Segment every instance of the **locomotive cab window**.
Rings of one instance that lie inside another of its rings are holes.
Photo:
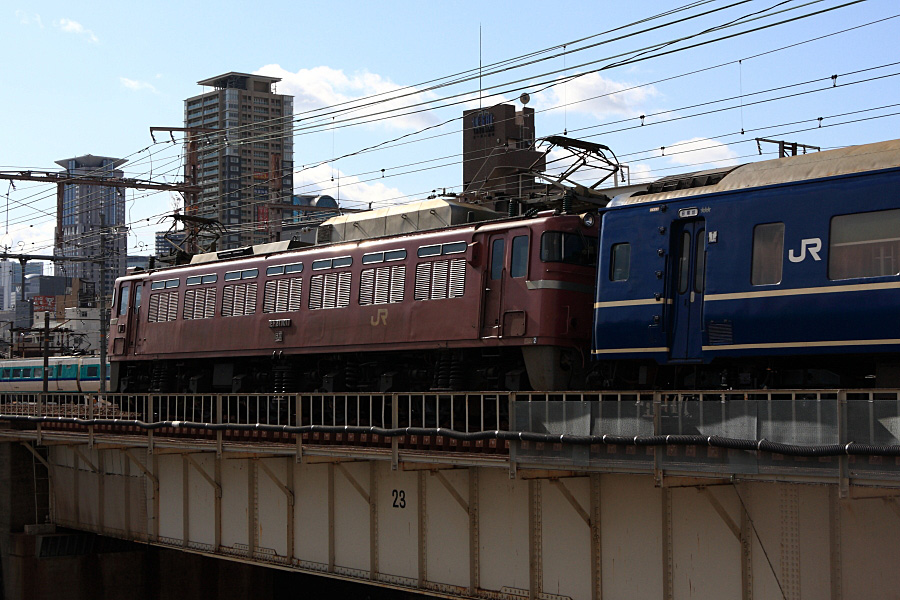
[[[784,246],[784,222],[755,225],[754,226],[751,271],[751,285],[769,285],[778,284],[782,281]]]
[[[501,238],[493,240],[492,246],[491,267],[490,277],[492,281],[501,279],[504,264],[505,244],[505,240]]]
[[[631,252],[630,243],[621,243],[611,246],[609,281],[628,281],[630,274],[630,258]]]
[[[527,274],[528,260],[528,246],[529,236],[525,235],[514,237],[512,243],[512,250],[510,276],[513,278],[525,277]]]
[[[549,231],[543,233],[541,239],[541,262],[556,262],[584,266],[595,266],[597,258],[597,239],[587,237],[580,233],[574,233]]]
[[[127,314],[128,308],[128,302],[130,289],[130,285],[126,283],[121,286],[119,292],[119,306],[118,315],[123,316]]]
[[[900,275],[900,209],[836,216],[831,220],[828,260],[828,277],[832,280]]]

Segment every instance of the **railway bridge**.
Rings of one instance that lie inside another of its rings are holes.
[[[31,461],[17,472],[33,479],[35,515],[24,550],[39,561],[53,555],[62,531],[75,530],[227,560],[450,598],[532,599],[695,598],[828,598],[889,597],[900,585],[900,390],[760,390],[663,392],[230,395],[5,395],[0,406],[0,441]],[[4,557],[6,589],[12,562]]]

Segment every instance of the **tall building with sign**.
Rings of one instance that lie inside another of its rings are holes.
[[[279,78],[231,72],[197,82],[213,90],[185,100],[185,128],[195,128],[186,134],[187,150],[186,181],[196,180],[203,189],[194,203],[189,199],[185,206],[185,214],[219,220],[227,232],[218,242],[218,249],[227,249],[275,241],[281,238],[282,205],[290,205],[293,192],[293,146],[292,127],[293,97],[274,92]]]
[[[57,269],[61,275],[78,278],[96,283],[100,294],[107,296],[112,294],[115,279],[125,273],[127,245],[127,233],[124,188],[78,184],[65,184],[62,207],[62,247],[57,250],[61,255],[89,260],[59,263]],[[87,155],[56,161],[68,176],[85,176],[123,179],[123,171],[118,169],[127,160],[100,156]]]
[[[534,109],[527,108],[517,111],[514,105],[503,104],[486,108],[463,111],[463,191],[469,193],[477,193],[494,197],[519,197],[529,192],[534,187],[534,177],[524,172],[530,169],[542,171],[544,167],[543,153],[531,150],[535,140]]]

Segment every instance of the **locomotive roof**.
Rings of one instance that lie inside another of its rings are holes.
[[[689,197],[727,191],[843,175],[896,167],[900,167],[900,139],[855,146],[832,150],[745,164],[735,168],[714,185],[639,195],[621,195],[610,201],[609,207],[622,206]]]
[[[480,205],[466,204],[444,199],[438,198],[362,212],[336,216],[329,219],[320,225],[320,242],[339,242],[369,239],[399,234],[436,229],[473,222],[502,218],[504,215]]]

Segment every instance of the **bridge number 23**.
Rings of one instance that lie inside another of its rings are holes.
[[[393,503],[392,507],[403,509],[406,507],[406,501],[405,490],[399,489],[392,490]]]

